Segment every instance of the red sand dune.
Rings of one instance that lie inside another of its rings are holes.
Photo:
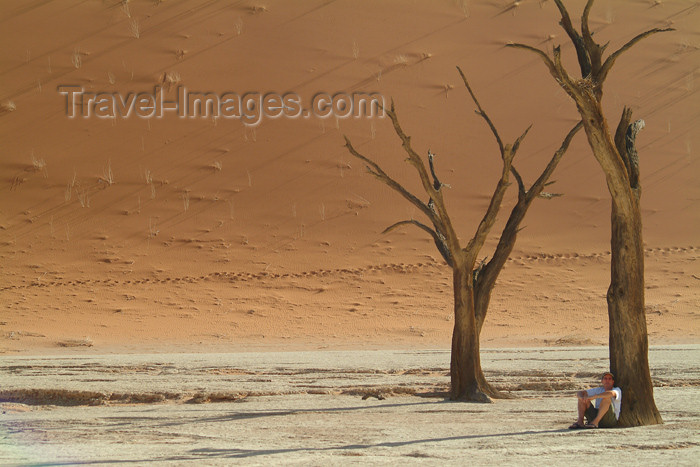
[[[430,239],[415,228],[382,235],[385,226],[420,214],[370,176],[343,146],[342,134],[410,188],[419,191],[416,175],[408,165],[388,119],[265,119],[255,128],[227,119],[67,118],[59,86],[80,86],[87,92],[152,92],[166,74],[193,92],[295,92],[306,101],[317,92],[376,92],[394,100],[402,123],[420,154],[433,150],[458,232],[469,239],[486,207],[500,169],[496,143],[468,97],[455,67],[461,66],[505,141],[513,141],[529,124],[533,125],[514,164],[531,184],[577,117],[575,108],[534,55],[504,47],[510,40],[549,49],[560,43],[572,74],[577,68],[552,2],[459,1],[303,2],[115,1],[95,2],[4,2],[0,8],[0,154],[0,329],[4,351],[54,349],[56,345],[162,349],[166,344],[244,349],[248,346],[447,346],[451,330],[451,280]],[[642,176],[650,335],[653,342],[697,342],[698,279],[700,103],[700,7],[696,1],[597,1],[590,20],[597,38],[614,50],[645,29],[671,25],[677,31],[649,37],[619,59],[605,87],[605,110],[614,126],[625,103],[647,124],[638,139]],[[556,172],[551,190],[565,196],[534,203],[512,258],[497,286],[484,333],[485,345],[606,343],[605,297],[609,255],[609,198],[601,171],[580,133]],[[570,2],[573,16],[578,16],[581,2]],[[514,187],[503,210],[514,200]]]

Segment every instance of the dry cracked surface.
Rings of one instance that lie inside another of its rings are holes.
[[[447,400],[449,352],[441,351],[270,352],[266,353],[129,355],[78,357],[3,357],[0,369],[3,383],[1,463],[142,463],[154,461],[174,465],[189,461],[222,465],[234,463],[259,464],[279,463],[308,465],[424,463],[462,465],[466,456],[478,463],[534,464],[572,462],[598,455],[610,462],[694,464],[700,450],[696,435],[700,425],[698,346],[653,347],[650,356],[657,404],[664,418],[665,425],[627,429],[570,432],[566,428],[574,416],[573,390],[593,386],[608,361],[605,348],[492,349],[484,351],[484,367],[489,380],[515,397],[490,404],[455,403]],[[591,453],[591,445],[599,446],[598,454]]]

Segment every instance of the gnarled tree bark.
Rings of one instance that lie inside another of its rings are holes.
[[[612,202],[611,217],[611,282],[607,293],[610,365],[623,394],[619,426],[633,426],[663,423],[655,404],[648,360],[648,344],[644,300],[644,259],[640,202],[641,192],[637,154],[634,144],[635,136],[644,124],[641,120],[631,124],[631,110],[624,109],[614,139],[602,110],[603,83],[618,57],[641,40],[653,34],[671,30],[655,28],[639,34],[603,60],[602,56],[606,46],[601,46],[594,41],[587,20],[595,0],[587,0],[581,19],[581,34],[576,30],[562,1],[554,0],[562,18],[560,23],[575,46],[582,79],[572,79],[562,65],[559,46],[553,49],[553,59],[541,50],[522,44],[509,44],[509,46],[528,50],[540,56],[556,81],[574,101],[581,117],[590,147],[605,175]]]
[[[467,89],[477,107],[477,112],[487,123],[497,141],[502,161],[502,170],[487,210],[467,246],[462,248],[454,230],[443,200],[442,184],[437,177],[433,154],[428,151],[430,175],[421,158],[412,147],[410,137],[406,135],[400,125],[393,102],[387,112],[408,156],[408,161],[417,171],[423,187],[430,200],[426,203],[389,176],[376,162],[358,152],[346,136],[346,146],[350,153],[366,163],[369,172],[413,204],[429,219],[432,227],[413,219],[398,222],[385,229],[384,234],[402,225],[413,225],[429,233],[446,263],[452,268],[454,300],[454,325],[451,356],[451,399],[484,402],[490,401],[490,397],[506,397],[487,382],[481,367],[479,344],[479,337],[496,280],[514,246],[520,224],[533,200],[539,196],[574,136],[581,127],[581,122],[571,130],[538,179],[528,191],[521,177],[513,165],[513,159],[529,128],[512,144],[504,145],[493,123],[479,103],[462,71],[458,68]],[[512,210],[492,259],[475,267],[479,253],[494,224],[504,196],[510,184],[509,177],[511,173],[518,183],[518,201]]]

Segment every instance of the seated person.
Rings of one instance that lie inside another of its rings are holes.
[[[601,386],[599,387],[577,392],[578,402],[578,420],[570,426],[569,429],[590,428],[610,428],[616,426],[620,415],[622,392],[620,388],[614,386],[614,375],[610,372],[605,372],[602,377]],[[584,415],[588,422],[584,424]],[[592,404],[591,400],[595,400],[595,405]]]

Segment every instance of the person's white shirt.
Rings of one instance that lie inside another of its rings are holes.
[[[622,390],[618,387],[614,387],[610,390],[616,393],[616,397],[612,398],[612,404],[615,416],[619,420],[621,406]],[[590,397],[604,393],[606,390],[602,386],[596,388],[590,389],[586,391],[588,396]],[[594,400],[594,407],[598,410],[601,400],[600,398]]]

